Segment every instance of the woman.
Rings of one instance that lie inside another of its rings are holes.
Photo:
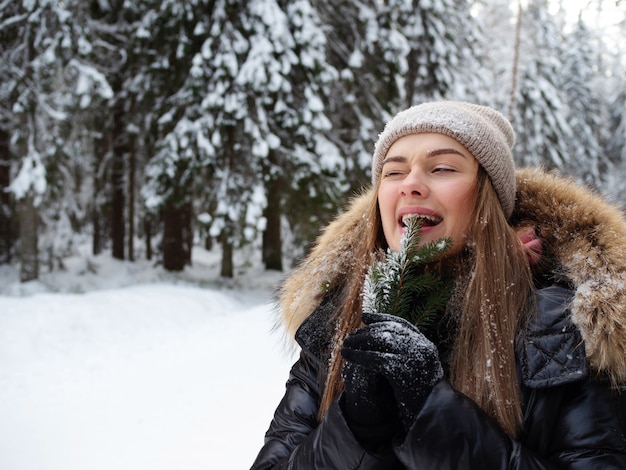
[[[301,349],[253,469],[470,469],[626,468],[626,223],[621,212],[572,182],[538,170],[515,170],[511,150],[515,138],[509,122],[493,109],[468,103],[444,101],[417,105],[398,114],[386,126],[375,145],[371,189],[354,200],[349,208],[325,229],[307,260],[285,281],[280,295],[281,321]],[[445,309],[433,326],[421,330],[400,317],[362,310],[363,281],[376,255],[385,250],[398,250],[409,216],[421,218],[420,245],[447,237],[452,247],[424,269],[454,280],[454,289]]]

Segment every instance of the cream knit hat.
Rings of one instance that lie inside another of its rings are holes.
[[[439,133],[449,136],[464,146],[474,157],[486,171],[498,196],[503,210],[507,218],[511,216],[514,206],[516,189],[514,161],[512,155],[512,149],[515,139],[514,131],[509,121],[500,113],[494,109],[488,107],[465,102],[449,101],[439,101],[417,105],[400,112],[386,124],[375,145],[372,168],[372,184],[376,187],[382,171],[383,161],[391,145],[399,138],[410,134],[425,133]]]

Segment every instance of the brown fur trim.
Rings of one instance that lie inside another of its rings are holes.
[[[517,171],[517,203],[514,218],[536,221],[537,231],[547,252],[552,254],[563,272],[559,274],[568,279],[574,285],[575,293],[572,303],[572,320],[581,331],[589,364],[595,372],[608,374],[615,383],[625,383],[626,376],[626,220],[622,211],[606,202],[599,196],[569,179],[535,169],[526,169]]]
[[[371,222],[367,219],[366,214],[375,191],[371,190],[353,199],[345,212],[336,217],[324,230],[317,240],[311,252],[300,266],[296,268],[281,287],[278,300],[281,314],[281,323],[287,330],[287,334],[292,338],[300,325],[315,309],[330,286],[335,286],[341,283],[341,278],[350,275],[355,269],[356,265],[359,261],[355,258],[356,247],[361,239],[361,234],[371,231]]]

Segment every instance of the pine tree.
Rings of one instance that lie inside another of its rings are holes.
[[[592,49],[590,32],[583,21],[579,19],[573,31],[566,36],[562,69],[563,73],[561,77],[564,81],[560,87],[564,92],[568,107],[568,120],[572,130],[572,138],[567,141],[570,159],[564,170],[569,174],[577,176],[580,180],[599,188],[606,170],[606,163],[602,162],[599,141],[601,137],[600,130],[602,126],[602,110],[599,96],[595,92],[598,88],[596,84],[598,66]]]
[[[450,248],[451,240],[443,239],[431,242],[423,246],[419,246],[421,223],[419,217],[415,216],[409,219],[407,231],[402,237],[400,251],[387,250],[385,259],[372,265],[365,279],[363,290],[363,312],[385,313],[403,317],[418,327],[428,327],[434,318],[444,307],[449,298],[451,290],[451,281],[442,278],[438,273],[424,270],[425,266]]]
[[[4,26],[0,30],[0,61],[3,65],[0,69],[0,264],[12,262],[15,252],[15,248],[18,237],[18,229],[16,207],[10,192],[10,187],[13,167],[15,166],[15,157],[12,151],[10,142],[13,131],[17,126],[14,112],[12,108],[18,88],[17,83],[19,78],[14,75],[13,60],[16,54],[15,50],[21,42],[19,28],[5,26],[13,23],[22,16],[19,6],[14,2],[6,2],[0,14],[0,21]]]
[[[626,210],[626,199],[623,194],[626,194],[626,183],[624,176],[626,173],[626,89],[623,89],[609,107],[608,137],[604,145],[605,150],[610,164],[614,171],[609,174],[607,179],[607,183],[605,188],[606,192],[614,198],[619,198],[616,202]]]
[[[84,77],[80,53],[85,51],[82,30],[69,11],[76,7],[74,2],[10,2],[5,2],[2,9],[3,36],[10,38],[4,55],[3,94],[7,98],[2,107],[12,115],[3,114],[16,157],[15,177],[9,187],[17,203],[20,225],[20,279],[25,282],[39,277],[41,251],[49,253],[49,258],[56,258],[66,254],[71,232],[69,217],[73,216],[71,202],[66,198],[65,187],[71,187],[72,161],[66,138],[68,133],[69,103],[74,90]],[[48,236],[42,236],[42,228],[46,228]],[[13,15],[5,21],[5,15]]]
[[[567,121],[567,107],[565,94],[561,87],[562,82],[562,46],[563,38],[557,29],[553,17],[549,14],[546,0],[532,0],[525,11],[522,24],[523,41],[520,53],[519,82],[512,119],[517,136],[514,152],[518,164],[534,166],[541,165],[551,169],[563,167],[571,161],[567,145],[572,135],[572,130]]]
[[[382,13],[383,3],[376,0],[314,0],[312,3],[322,22],[326,41],[326,60],[337,72],[336,80],[329,88],[329,96],[326,104],[332,128],[330,137],[339,150],[345,161],[346,195],[362,188],[369,180],[372,150],[376,136],[386,121],[400,107],[404,69],[399,62],[407,52],[406,42],[397,31],[391,30],[385,17]]]
[[[241,0],[219,0],[211,3],[208,18],[198,23],[195,31],[202,39],[199,49],[190,56],[189,66],[184,70],[185,80],[177,91],[169,98],[169,106],[159,118],[161,136],[156,153],[147,168],[147,179],[143,191],[148,207],[157,212],[168,206],[175,207],[195,203],[197,212],[209,236],[218,239],[222,245],[222,275],[231,278],[234,274],[232,254],[235,247],[256,228],[261,216],[260,209],[264,204],[256,159],[259,149],[254,149],[248,135],[259,131],[252,120],[245,87],[236,80],[250,47],[247,37],[251,23],[245,2]]]
[[[427,2],[416,2],[412,0],[394,0],[386,2],[396,23],[397,30],[405,39],[408,50],[405,58],[407,71],[404,80],[405,94],[401,107],[405,107],[425,101],[436,99],[467,99],[476,97],[485,84],[479,71],[482,60],[482,52],[479,45],[478,25],[470,11],[471,3],[465,0],[435,0]]]
[[[479,101],[507,112],[510,108],[517,77],[516,63],[517,59],[516,49],[518,28],[520,17],[517,6],[513,6],[509,0],[482,0],[473,2],[476,13],[476,20],[479,24],[481,49],[489,52],[482,55],[482,67],[480,73],[484,78],[486,85],[478,96]],[[492,38],[497,38],[496,42]]]
[[[204,91],[193,86],[194,61],[201,51],[208,34],[207,27],[212,23],[213,3],[207,0],[195,0],[188,2],[143,0],[140,18],[132,32],[133,67],[128,75],[127,85],[133,105],[130,115],[135,128],[140,130],[142,150],[138,163],[146,172],[139,172],[139,182],[147,211],[145,218],[146,241],[153,230],[152,221],[160,221],[163,266],[168,270],[180,271],[191,262],[193,235],[194,202],[201,187],[211,185],[202,181],[201,163],[204,155],[196,137],[198,130],[192,120],[199,114],[198,110]]]
[[[230,253],[255,239],[259,231],[264,231],[263,260],[268,268],[282,270],[281,221],[285,213],[295,227],[322,212],[319,206],[308,212],[302,199],[322,201],[335,200],[340,190],[343,161],[334,145],[326,136],[332,130],[324,108],[326,88],[337,74],[325,63],[325,43],[319,20],[307,0],[284,2],[273,0],[223,0],[214,2],[200,49],[192,58],[185,83],[172,98],[174,105],[161,121],[171,121],[171,130],[163,137],[158,153],[150,164],[148,185],[145,192],[151,205],[156,208],[173,195],[174,190],[193,192],[204,227],[211,237],[219,238],[223,246],[222,274],[228,277],[233,275]]]
[[[610,112],[609,130],[608,134],[610,137],[606,142],[607,155],[612,163],[626,163],[626,87],[620,91],[615,99],[609,106]]]
[[[254,100],[251,117],[261,134],[253,137],[253,147],[258,148],[269,143],[267,154],[259,157],[267,204],[264,210],[266,225],[263,232],[263,260],[267,268],[282,270],[281,216],[285,214],[292,227],[297,230],[307,225],[319,225],[314,221],[324,217],[325,207],[324,201],[333,201],[341,194],[344,163],[334,143],[326,137],[332,129],[327,115],[328,87],[337,79],[337,71],[326,62],[326,41],[320,19],[308,0],[286,1],[259,0],[250,3],[251,13],[256,26],[250,39],[252,47],[242,67],[240,77],[245,81],[248,93]],[[256,71],[265,70],[267,84],[250,76],[248,69]],[[316,204],[308,211],[304,199],[313,200]],[[288,205],[287,210],[282,210],[282,205]]]

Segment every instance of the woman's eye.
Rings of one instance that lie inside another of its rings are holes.
[[[383,177],[391,177],[395,176],[403,174],[402,173],[402,171],[398,170],[389,170],[384,172],[383,173]]]
[[[437,167],[432,171],[437,172],[452,172],[456,171],[452,168],[448,167]]]
[[[391,176],[395,176],[400,175],[402,174],[402,170],[394,169],[395,170],[391,170],[383,171],[383,178],[387,178]]]

